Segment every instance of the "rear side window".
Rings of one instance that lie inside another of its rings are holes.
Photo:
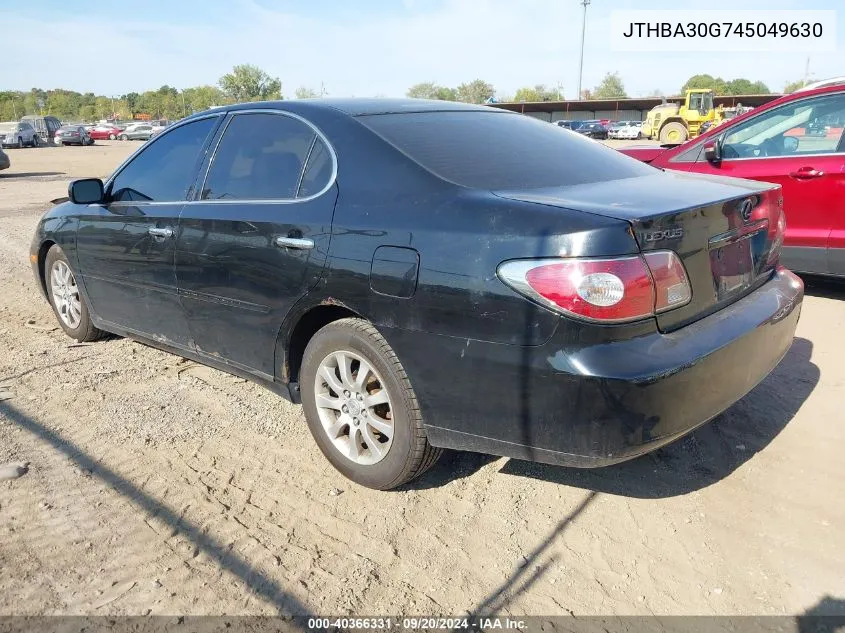
[[[470,111],[466,112],[430,112],[360,116],[358,120],[424,167],[443,179],[467,187],[483,189],[519,189],[574,185],[650,175],[655,169],[582,136],[527,116],[497,112]]]
[[[304,165],[316,137],[314,130],[299,120],[286,115],[255,113],[237,115],[229,123],[217,149],[202,192],[202,200],[226,199],[259,200],[292,199],[296,197]]]
[[[317,138],[312,149],[303,175],[302,180],[297,196],[299,198],[311,196],[320,192],[328,183],[331,177],[333,163],[329,151],[321,139]]]
[[[178,201],[185,200],[188,189],[192,186],[196,172],[201,151],[209,134],[214,128],[217,117],[198,120],[173,129],[155,139],[118,174],[111,184],[111,202],[132,201]]]

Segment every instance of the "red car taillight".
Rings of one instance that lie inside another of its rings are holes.
[[[668,251],[654,251],[641,256],[631,256],[603,259],[564,259],[518,260],[502,263],[497,270],[500,279],[518,292],[548,307],[583,320],[611,323],[632,321],[652,316],[660,312],[685,305],[691,298],[691,288],[683,265],[675,253]]]

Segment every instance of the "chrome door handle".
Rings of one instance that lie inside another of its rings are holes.
[[[824,172],[820,170],[817,170],[811,167],[803,167],[795,171],[788,173],[792,178],[799,179],[807,179],[816,178],[824,176]]]
[[[289,248],[303,250],[308,250],[313,249],[315,245],[314,241],[310,239],[286,237],[276,237],[274,241],[275,245],[282,248]]]
[[[148,229],[148,234],[149,234],[155,237],[165,238],[169,238],[173,236],[173,230],[170,228],[160,228],[152,227]]]

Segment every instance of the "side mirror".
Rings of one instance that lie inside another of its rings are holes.
[[[784,136],[783,139],[783,148],[785,154],[790,154],[794,153],[798,150],[799,144],[799,139],[795,137],[791,136]]]
[[[714,165],[719,165],[722,159],[721,152],[721,144],[718,138],[706,142],[704,146],[704,158],[710,163]]]
[[[68,194],[70,201],[76,204],[94,204],[104,202],[104,186],[102,180],[94,178],[87,178],[85,179],[78,179],[71,182],[68,187]]]

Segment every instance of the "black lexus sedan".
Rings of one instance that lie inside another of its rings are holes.
[[[609,138],[609,132],[607,128],[599,122],[589,122],[575,128],[575,131],[581,135],[596,139],[605,140]]]
[[[78,341],[93,341],[109,331],[250,379],[303,406],[312,436],[329,461],[345,476],[366,486],[388,490],[429,469],[445,447],[580,467],[603,466],[631,458],[672,441],[714,417],[747,393],[777,365],[792,343],[803,296],[801,280],[778,265],[784,227],[780,188],[763,183],[660,171],[559,127],[490,107],[412,100],[323,100],[247,104],[210,110],[178,122],[144,145],[106,180],[82,179],[69,184],[69,199],[46,213],[37,226],[31,250],[32,268],[64,331]]]

